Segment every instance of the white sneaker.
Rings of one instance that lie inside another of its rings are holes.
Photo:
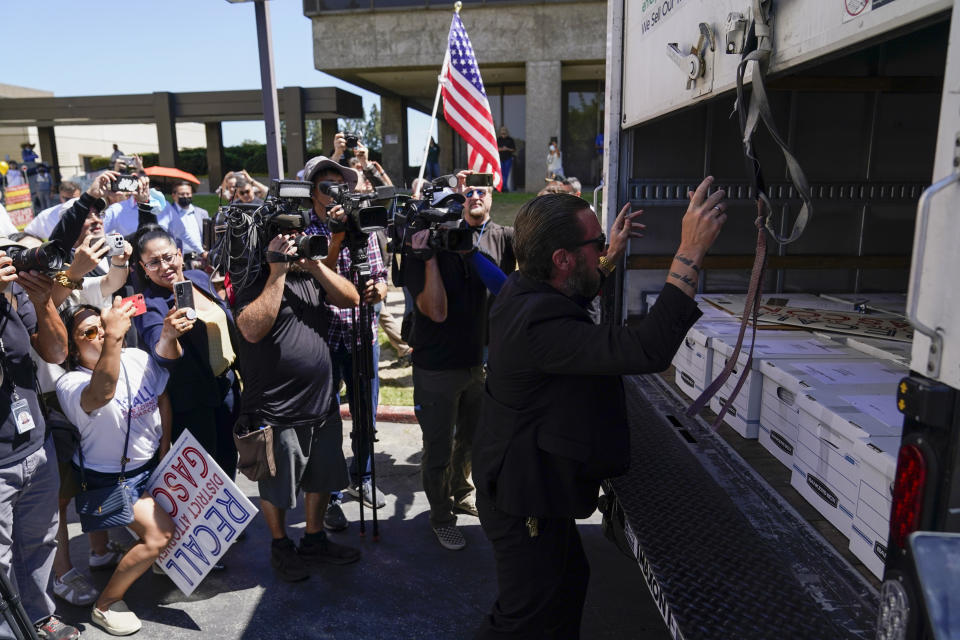
[[[99,555],[95,553],[91,549],[89,557],[89,566],[90,570],[109,570],[115,568],[125,553],[123,546],[116,542],[111,540],[107,545],[107,549],[106,553]]]
[[[79,606],[86,606],[92,604],[97,598],[99,593],[86,577],[74,567],[61,578],[54,578],[53,590],[55,595],[71,604]]]
[[[134,634],[141,629],[142,624],[138,617],[127,607],[122,599],[110,605],[106,611],[102,611],[95,606],[92,608],[91,621],[109,634],[121,636]]]
[[[461,550],[465,548],[466,544],[465,538],[459,529],[454,525],[448,525],[436,528],[432,528],[440,544],[445,548],[449,550]]]
[[[374,506],[372,482],[369,478],[362,482],[362,498],[364,505],[371,509],[380,508],[384,507],[386,503],[384,493],[377,486],[376,493],[376,503]],[[361,497],[361,488],[356,485],[351,485],[344,491],[349,495],[359,500]]]

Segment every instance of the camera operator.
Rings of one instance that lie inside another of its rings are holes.
[[[626,205],[612,226],[609,250],[597,218],[584,201],[566,193],[540,196],[523,205],[516,220],[515,246],[521,270],[510,276],[497,297],[490,316],[489,370],[473,457],[481,524],[493,547],[499,586],[498,597],[477,638],[578,637],[590,570],[573,519],[587,517],[596,509],[601,479],[623,474],[629,466],[629,435],[624,392],[620,375],[656,372],[666,369],[688,330],[701,314],[693,300],[703,258],[714,242],[726,218],[723,190],[707,195],[713,180],[709,176],[697,188],[682,219],[680,245],[657,303],[640,326],[594,325],[585,309],[625,251],[630,237],[637,237],[642,227]]]
[[[0,569],[19,587],[21,600],[30,620],[36,624],[38,635],[44,638],[70,639],[79,637],[79,631],[60,622],[53,614],[55,607],[48,589],[56,550],[59,475],[53,441],[49,437],[36,392],[36,380],[29,350],[32,345],[46,362],[59,363],[67,357],[66,331],[50,298],[52,283],[49,278],[35,272],[18,272],[4,249],[17,244],[4,239],[0,252],[0,354],[3,382],[0,386],[0,403],[7,407],[6,416],[0,427],[0,510],[4,515],[0,520]],[[12,633],[6,623],[0,618],[0,636],[7,637]]]
[[[403,281],[414,300],[414,319],[409,344],[413,349],[412,356],[415,409],[423,436],[422,479],[430,507],[430,524],[440,544],[448,550],[464,549],[467,540],[456,526],[457,513],[477,516],[472,487],[468,479],[471,472],[471,446],[478,419],[483,385],[483,351],[486,337],[487,290],[473,263],[462,254],[449,251],[433,251],[427,244],[429,229],[412,234],[412,253],[404,261]],[[477,230],[481,250],[487,249],[498,262],[505,258],[509,244],[505,230],[489,220],[490,194],[482,188],[470,187],[460,225]],[[496,226],[499,230],[484,238]]]
[[[310,159],[304,168],[304,179],[314,184],[311,193],[313,203],[312,223],[305,232],[326,236],[329,240],[329,249],[325,264],[339,275],[352,280],[353,285],[359,289],[359,282],[354,277],[352,259],[345,232],[332,233],[328,225],[331,219],[343,221],[345,217],[343,210],[325,190],[329,184],[347,184],[352,191],[356,186],[357,172],[321,156]],[[352,305],[346,308],[329,301],[326,306],[328,329],[325,335],[330,349],[334,388],[339,389],[341,380],[345,383],[352,416],[356,416],[353,377],[356,320],[360,314],[359,308]],[[374,305],[385,299],[387,291],[386,276],[387,272],[380,249],[377,234],[371,232],[365,241],[370,274],[362,297],[366,304]],[[375,497],[369,475],[369,460],[362,456],[358,463],[364,470],[363,477],[354,479],[348,491],[371,508],[381,508],[385,503],[385,498],[378,488]],[[341,509],[342,493],[336,492],[331,498],[324,520],[326,527],[334,531],[346,528],[347,522]],[[373,354],[373,372],[377,371],[379,352],[376,317],[372,313],[371,330]],[[378,378],[375,374],[372,380],[371,406],[374,417],[378,403]],[[353,454],[357,455],[355,440]],[[356,467],[351,464],[351,475]]]
[[[292,582],[309,578],[304,562],[346,564],[359,560],[360,551],[327,540],[322,521],[331,491],[344,487],[349,482],[342,450],[342,423],[332,381],[331,358],[325,338],[327,328],[324,301],[349,308],[360,302],[356,288],[320,261],[302,258],[292,263],[297,249],[292,235],[279,234],[267,246],[268,269],[263,269],[256,282],[235,290],[234,315],[241,337],[238,341],[238,359],[244,386],[241,397],[243,420],[249,421],[255,430],[260,424],[273,426],[273,452],[276,464],[276,475],[258,482],[262,510],[272,535],[271,564],[281,579]],[[294,507],[300,487],[305,491],[306,533],[298,549],[285,533],[285,511]]]
[[[373,191],[376,187],[383,186],[393,186],[393,183],[383,168],[378,162],[369,160],[368,154],[368,150],[366,146],[359,142],[354,149],[354,157],[356,160],[356,169],[362,173],[364,183],[370,187],[366,190]]]

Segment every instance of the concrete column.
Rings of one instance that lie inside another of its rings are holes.
[[[338,121],[335,119],[321,119],[321,146],[322,154],[328,156],[333,152],[335,135],[338,131]]]
[[[439,115],[437,120],[438,134],[438,143],[440,147],[440,152],[438,164],[441,174],[445,174],[452,173],[455,167],[455,144],[456,134],[453,130]]]
[[[391,178],[395,185],[405,184],[404,171],[407,163],[406,124],[406,106],[401,98],[381,96],[381,130],[383,138],[382,159],[381,163],[384,169]]]
[[[59,164],[54,127],[51,126],[47,127],[37,126],[40,149],[40,153],[41,159],[51,167],[51,175],[54,185],[58,185],[62,179]]]
[[[225,174],[225,162],[221,122],[205,122],[206,144],[206,155],[208,167],[208,178],[209,188],[211,192],[215,191],[222,181]]]
[[[159,151],[159,162],[160,166],[176,167],[178,158],[178,148],[172,99],[172,95],[168,92],[153,92],[153,98],[154,116],[157,130]]]
[[[300,87],[287,87],[282,90],[281,100],[283,105],[284,121],[286,128],[286,157],[287,171],[290,178],[294,178],[298,172],[304,167],[306,160],[306,146],[305,125],[303,108],[302,91]]]
[[[554,136],[561,140],[561,63],[557,61],[531,61],[526,63],[526,127],[525,191],[537,192],[545,184],[547,148],[550,138]]]

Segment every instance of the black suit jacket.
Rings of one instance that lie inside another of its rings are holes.
[[[638,327],[594,325],[585,309],[547,284],[531,280],[517,271],[510,276],[494,303],[490,318],[489,370],[480,423],[473,450],[473,477],[478,491],[490,498],[499,510],[515,516],[587,518],[596,508],[600,479],[624,474],[629,465],[629,434],[621,375],[657,372],[667,368],[690,327],[701,315],[694,301],[673,285],[666,285],[649,315]]]

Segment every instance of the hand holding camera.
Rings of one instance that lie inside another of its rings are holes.
[[[17,280],[17,270],[12,264],[12,259],[2,250],[0,250],[0,291],[4,291],[8,287],[10,283]]]
[[[75,249],[73,259],[67,274],[71,279],[78,280],[82,279],[86,274],[93,270],[108,253],[109,249],[105,237],[91,235]]]
[[[90,196],[96,199],[102,198],[111,192],[111,185],[116,181],[119,174],[113,171],[104,171],[94,179],[87,191]]]
[[[112,306],[101,312],[101,323],[103,327],[105,339],[110,338],[122,341],[129,330],[131,326],[131,319],[134,315],[136,310],[132,302],[128,301],[124,302],[120,296],[115,296]]]
[[[290,267],[290,258],[295,257],[297,253],[297,247],[293,234],[279,234],[272,239],[267,247],[267,260],[272,274],[288,272]],[[284,259],[280,259],[281,255]]]
[[[36,271],[20,271],[18,274],[18,282],[24,290],[35,307],[41,307],[47,304],[50,299],[54,282],[49,276]]]
[[[138,203],[145,204],[149,202],[150,198],[149,188],[150,184],[149,177],[144,175],[139,177],[138,183],[135,195],[136,200]]]
[[[192,319],[188,317],[187,309],[183,309],[174,307],[170,309],[164,319],[163,326],[161,332],[161,340],[168,341],[173,341],[178,339],[192,329],[196,321],[196,317]]]
[[[346,137],[342,132],[338,132],[334,138],[334,149],[331,158],[336,161],[343,157],[346,147],[347,149]]]

